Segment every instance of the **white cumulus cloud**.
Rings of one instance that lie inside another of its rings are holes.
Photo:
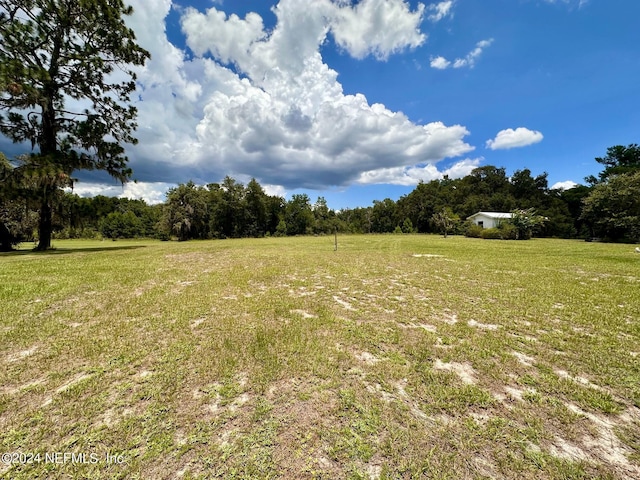
[[[441,56],[437,56],[439,57],[435,57],[431,58],[430,65],[433,68],[443,70],[448,68],[451,64],[452,63],[445,58]]]
[[[568,190],[577,186],[578,185],[576,182],[569,180],[565,181],[563,181],[554,183],[551,187],[551,189],[556,190]]]
[[[493,43],[493,39],[489,39],[487,40],[483,40],[477,43],[475,48],[470,52],[464,58],[458,59],[457,58],[453,65],[453,68],[469,67],[473,67],[478,59],[481,55],[485,49]]]
[[[77,182],[72,189],[66,189],[67,191],[72,192],[81,197],[94,197],[99,195],[110,196],[114,196],[120,198],[141,199],[150,205],[162,203],[166,200],[166,194],[169,189],[178,185],[175,184],[158,182],[129,182],[122,185],[118,185],[99,183]]]
[[[470,51],[465,57],[457,58],[452,62],[441,56],[433,57],[432,56],[430,64],[432,68],[444,70],[451,67],[456,69],[466,67],[473,68],[485,49],[493,43],[494,39],[491,38],[478,42],[473,50]]]
[[[179,183],[191,179],[200,183],[218,181],[227,174],[239,179],[254,177],[275,191],[348,185],[357,181],[364,172],[415,165],[434,166],[443,159],[463,156],[475,148],[464,141],[469,132],[464,126],[433,122],[421,125],[379,103],[370,102],[363,94],[345,95],[337,73],[324,62],[320,50],[329,35],[333,35],[338,46],[357,59],[369,55],[379,59],[421,45],[427,37],[419,29],[426,9],[421,3],[414,10],[403,0],[363,0],[355,4],[347,1],[315,0],[281,0],[272,10],[276,17],[275,26],[267,30],[261,17],[253,12],[242,17],[227,14],[214,6],[204,11],[188,8],[181,11],[181,26],[190,52],[182,51],[167,40],[164,21],[171,8],[171,0],[131,0],[136,14],[129,21],[143,47],[151,50],[152,58],[140,71],[138,144],[128,150],[135,178],[142,182]]]
[[[352,55],[357,58],[362,58],[371,53],[378,58],[385,59],[391,54],[402,50],[408,47],[414,48],[423,44],[427,37],[418,29],[423,18],[425,8],[424,4],[418,4],[417,11],[411,12],[408,3],[402,0],[363,0],[352,7],[337,7],[331,25],[331,29],[337,44],[344,48]]]
[[[541,142],[544,138],[542,133],[538,131],[534,131],[523,127],[521,127],[514,129],[506,129],[499,132],[498,133],[495,138],[486,142],[486,147],[492,150],[508,149],[527,146]]]
[[[428,19],[433,22],[437,22],[447,17],[448,16],[452,16],[452,8],[455,0],[446,0],[436,4],[432,4],[427,7],[428,11],[433,12],[428,15]]]
[[[391,184],[407,186],[417,185],[420,181],[427,182],[433,180],[442,179],[445,175],[452,179],[461,178],[471,173],[471,171],[479,166],[482,159],[466,159],[458,162],[443,171],[439,171],[435,165],[430,164],[422,166],[412,166],[388,168],[384,168],[361,173],[356,183],[365,184]]]

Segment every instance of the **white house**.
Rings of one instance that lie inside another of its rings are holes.
[[[503,220],[511,219],[513,215],[512,213],[494,212],[479,212],[466,218],[474,224],[484,228],[496,228]]]

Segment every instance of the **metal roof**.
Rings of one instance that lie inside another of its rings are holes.
[[[502,219],[508,219],[513,217],[513,213],[497,212],[482,212],[482,211],[474,214],[466,218],[470,219],[479,215],[481,215],[485,216],[489,218]]]

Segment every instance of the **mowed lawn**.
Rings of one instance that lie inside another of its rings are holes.
[[[0,255],[0,453],[11,453],[0,466],[0,477],[15,479],[50,478],[178,479],[209,478],[374,478],[640,479],[640,257],[632,246],[545,239],[518,242],[415,235],[339,236],[337,252],[332,237],[277,238],[191,242],[116,241],[55,241],[56,251],[48,253],[17,252]]]

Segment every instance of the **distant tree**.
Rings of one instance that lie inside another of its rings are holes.
[[[600,183],[594,187],[590,193],[583,201],[583,209],[581,217],[590,227],[593,235],[616,241],[619,240],[640,241],[640,171],[633,173],[621,174],[609,177],[606,182]]]
[[[12,164],[4,158],[1,175],[0,202],[7,201],[24,205],[25,213],[25,220],[32,217],[25,211],[31,211],[34,207],[38,207],[42,204],[44,197],[48,198],[48,204],[51,208],[52,215],[49,226],[53,232],[53,213],[58,206],[63,196],[62,188],[72,186],[72,180],[67,174],[55,165],[42,163],[40,155],[33,154],[31,155],[20,155]],[[19,224],[24,227],[25,222],[20,219]]]
[[[182,241],[197,238],[207,238],[209,221],[208,212],[208,197],[207,190],[203,187],[198,187],[191,181],[186,184],[180,184],[178,187],[170,189],[167,195],[167,200],[164,206],[161,221],[162,226],[161,230],[170,235],[176,235],[178,240]]]
[[[284,215],[286,202],[285,202],[284,198],[277,196],[268,196],[265,198],[266,210],[266,231],[270,234],[274,234],[280,221]]]
[[[134,32],[127,27],[122,17],[132,13],[132,8],[124,5],[123,0],[0,0],[0,112],[5,111],[7,116],[0,116],[0,131],[14,142],[30,142],[33,148],[37,147],[37,155],[32,157],[31,167],[47,172],[39,177],[65,175],[69,180],[76,169],[101,169],[124,183],[132,175],[121,143],[136,143],[132,133],[135,128],[136,108],[126,105],[136,87],[135,76],[128,65],[143,65],[150,54],[136,44]],[[38,250],[43,250],[51,247],[53,203],[58,186],[44,186],[41,181],[40,189],[35,191],[40,213]],[[116,76],[110,76],[116,68],[120,73]],[[76,103],[90,107],[75,107]]]
[[[391,198],[386,198],[382,201],[374,200],[371,215],[371,231],[375,233],[392,233],[400,223],[397,213],[397,204]]]
[[[431,232],[433,225],[431,220],[434,214],[445,206],[447,201],[447,188],[440,180],[434,180],[428,183],[420,182],[412,192],[400,198],[397,202],[397,213],[400,218],[406,218],[410,219],[414,228],[419,232]]]
[[[401,228],[402,232],[403,233],[408,234],[415,233],[415,230],[411,221],[410,218],[405,218]]]
[[[613,176],[635,172],[640,170],[640,146],[636,144],[631,144],[627,147],[619,145],[608,148],[606,156],[602,157],[597,157],[595,161],[605,166],[604,170],[600,172],[597,178],[593,175],[585,178],[588,183],[592,185],[596,185],[605,182]]]
[[[581,218],[583,204],[583,200],[588,196],[592,189],[592,187],[582,185],[578,185],[572,188],[560,191],[558,193],[559,198],[567,208],[569,217],[573,223],[575,235],[584,237],[588,235],[584,219]]]
[[[456,225],[460,222],[460,218],[449,208],[444,208],[438,212],[433,214],[432,221],[438,231],[446,238],[447,238],[448,233],[452,231]]]
[[[511,189],[512,193],[520,208],[539,208],[544,201],[544,198],[549,192],[547,179],[548,175],[546,172],[533,178],[529,169],[516,170],[510,178]]]
[[[343,209],[335,214],[339,223],[343,231],[353,233],[371,233],[372,222],[371,217],[372,207],[360,207],[352,209]]]
[[[303,235],[312,233],[315,220],[309,198],[307,194],[294,194],[291,199],[286,204],[285,222],[288,235]]]
[[[280,219],[276,228],[275,235],[279,237],[283,237],[287,235],[287,225],[284,219]]]
[[[10,198],[0,198],[0,251],[10,251],[23,241],[32,241],[34,229],[37,225],[37,213],[29,208],[25,199],[8,197]]]
[[[7,185],[13,173],[13,167],[4,154],[0,152],[0,251],[8,251],[18,244],[17,238],[12,233],[7,225],[10,221],[10,216],[7,207],[10,200]]]
[[[512,186],[507,178],[505,169],[489,165],[476,168],[469,174],[456,183],[456,201],[449,204],[455,212],[463,218],[467,217],[479,211],[496,211],[507,212],[518,206],[512,192]]]
[[[531,238],[534,231],[546,222],[549,219],[537,214],[533,208],[528,209],[517,209],[512,211],[512,217],[508,223],[511,223],[517,229],[515,239],[522,240],[527,240]]]
[[[143,235],[143,225],[141,220],[129,209],[126,213],[117,212],[113,212],[102,219],[99,224],[100,233],[106,238],[114,239],[121,238],[135,238]]]
[[[267,196],[260,184],[253,177],[245,189],[245,202],[246,208],[245,223],[243,231],[246,236],[255,237],[260,237],[264,236],[267,230]]]
[[[216,211],[216,220],[220,231],[223,237],[232,238],[237,238],[245,236],[247,218],[246,193],[244,185],[238,182],[230,176],[226,176],[220,186],[220,203]]]
[[[334,232],[337,227],[335,212],[328,208],[327,201],[323,196],[318,197],[316,202],[313,206],[314,222],[313,232],[317,234],[329,234]]]

